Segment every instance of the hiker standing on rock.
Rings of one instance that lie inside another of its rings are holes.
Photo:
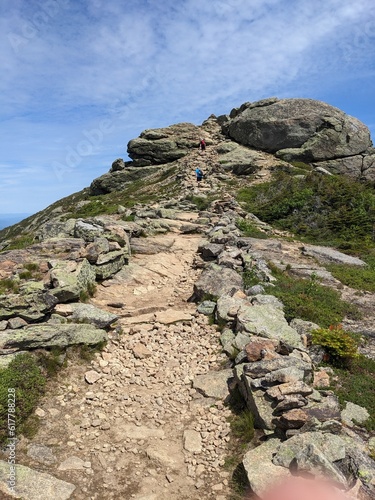
[[[198,166],[195,171],[197,182],[199,184],[201,180],[202,182],[203,176],[204,175],[202,171]]]
[[[201,151],[205,151],[206,147],[206,143],[203,137],[201,140],[200,138],[199,148]]]

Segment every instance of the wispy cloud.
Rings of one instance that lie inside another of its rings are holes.
[[[358,93],[374,79],[375,25],[375,8],[366,0],[251,0],[215,0],[203,3],[198,0],[165,1],[147,0],[81,0],[44,0],[37,3],[24,0],[14,0],[0,7],[1,54],[0,104],[3,142],[0,173],[10,165],[20,174],[10,178],[21,189],[26,173],[21,169],[30,162],[41,170],[35,178],[40,183],[53,185],[53,193],[77,188],[77,178],[84,185],[108,170],[110,159],[125,155],[126,142],[145,128],[164,126],[180,120],[199,123],[212,112],[220,114],[243,102],[273,95],[293,97],[297,95],[325,100],[326,96],[334,96],[334,105],[339,102],[344,86],[353,85],[353,74],[356,74]],[[112,125],[92,147],[90,154],[80,156],[75,168],[59,180],[53,174],[53,164],[67,164],[67,151],[82,149],[82,141],[88,141],[86,131],[99,130],[104,119]],[[9,211],[15,211],[11,201],[3,190],[3,203],[9,203]],[[32,194],[24,198],[25,212],[29,203],[35,205]],[[347,103],[350,112],[355,115],[357,100]]]

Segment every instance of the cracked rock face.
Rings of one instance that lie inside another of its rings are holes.
[[[128,144],[128,154],[136,166],[143,166],[168,163],[183,157],[193,148],[196,148],[199,143],[199,138],[202,133],[198,127],[189,123],[182,123],[165,128],[145,130],[138,138],[131,140]]]
[[[362,122],[338,109],[323,102],[307,99],[282,99],[265,106],[250,105],[232,119],[227,127],[229,137],[241,144],[272,153],[287,161],[297,160],[308,161],[321,161],[357,155],[365,152],[372,146],[369,129]]]

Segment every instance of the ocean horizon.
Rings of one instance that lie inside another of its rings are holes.
[[[8,213],[6,214],[0,214],[0,230],[15,224],[30,216],[33,214],[25,213]]]

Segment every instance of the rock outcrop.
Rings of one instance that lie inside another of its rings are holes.
[[[223,131],[231,139],[244,146],[250,147],[253,151],[248,156],[255,158],[259,155],[259,150],[269,153],[286,162],[302,161],[308,163],[320,171],[373,181],[375,177],[375,157],[368,127],[354,117],[348,115],[339,109],[320,101],[309,99],[283,99],[271,98],[261,101],[243,104],[240,108],[233,109],[223,127]],[[240,161],[240,165],[233,164],[238,173],[245,171],[252,172],[259,161],[259,157],[251,162],[252,168],[241,166],[246,162]]]
[[[143,131],[139,138],[131,140],[128,144],[128,156],[132,159],[135,166],[142,166],[168,163],[183,157],[192,149],[198,147],[200,137],[202,133],[199,127],[189,123],[180,123],[182,124],[173,125],[169,127],[158,129],[151,129]]]
[[[357,119],[346,114],[340,110],[322,102],[309,99],[284,99],[270,101],[264,106],[264,102],[247,104],[232,118],[227,126],[229,136],[243,145],[273,153],[284,160],[320,161],[358,155],[367,151],[372,145],[368,128]]]

